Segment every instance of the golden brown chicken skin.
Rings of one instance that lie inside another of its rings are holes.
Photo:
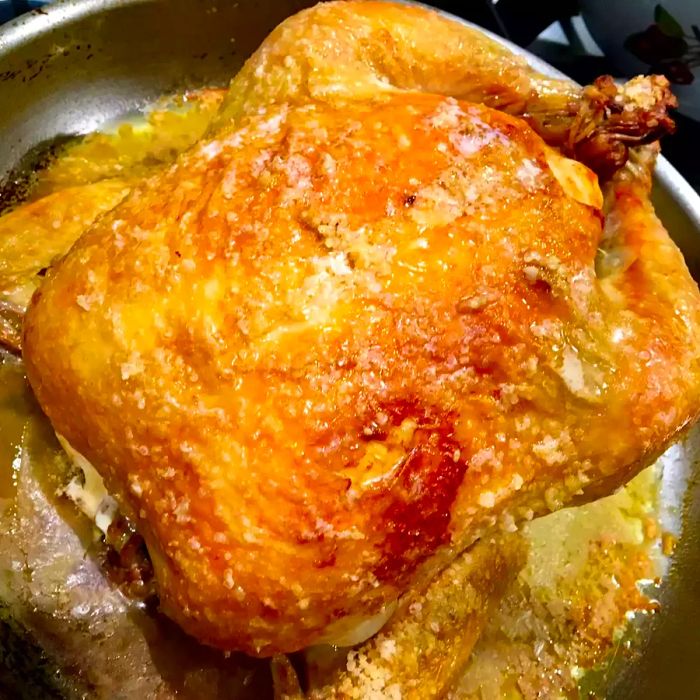
[[[29,380],[56,430],[97,467],[145,539],[152,556],[162,607],[190,633],[211,645],[265,655],[336,639],[430,578],[484,533],[611,490],[648,464],[698,415],[698,329],[700,298],[679,254],[648,204],[650,162],[638,155],[608,186],[605,210],[593,172],[556,154],[524,121],[484,106],[415,91],[399,91],[377,100],[283,102],[233,120],[140,187],[84,235],[36,292],[25,322],[24,352]]]

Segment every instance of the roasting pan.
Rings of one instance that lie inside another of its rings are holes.
[[[0,198],[16,191],[24,173],[35,165],[37,154],[69,135],[89,132],[107,121],[141,108],[160,96],[184,88],[226,83],[274,26],[311,2],[290,0],[61,0],[54,4],[19,18],[0,29],[0,186]],[[695,429],[667,456],[664,489],[670,528],[677,527],[680,534],[670,570],[660,590],[661,611],[647,620],[641,652],[615,665],[604,681],[606,697],[617,699],[700,698],[700,448],[700,429]],[[661,158],[657,167],[654,197],[657,213],[679,245],[696,280],[700,278],[700,198],[667,161]],[[539,70],[557,77],[559,72],[520,48],[493,37],[530,61]],[[7,635],[0,633],[0,663],[8,659]]]

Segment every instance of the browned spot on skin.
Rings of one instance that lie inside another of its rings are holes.
[[[552,293],[552,286],[547,280],[543,279],[538,279],[531,285],[534,292],[541,296],[545,296]]]
[[[389,495],[389,502],[383,516],[387,533],[383,546],[383,558],[374,573],[381,580],[398,578],[409,574],[441,545],[449,541],[449,528],[451,507],[467,467],[465,460],[454,461],[453,457],[458,445],[449,431],[442,428],[438,431],[420,430],[417,434],[417,443],[400,469]]]
[[[448,542],[450,538],[449,526],[452,506],[468,465],[461,457],[458,443],[453,434],[453,417],[441,410],[422,410],[410,401],[381,409],[390,416],[390,426],[399,426],[407,417],[415,420],[418,425],[405,460],[399,467],[390,484],[379,493],[368,494],[372,509],[379,512],[385,535],[380,545],[382,552],[380,561],[373,572],[379,580],[398,581],[408,576],[440,546]]]
[[[320,569],[329,567],[335,565],[336,561],[336,556],[335,551],[331,551],[328,555],[321,559],[315,561],[314,564],[315,567]]]
[[[263,618],[267,620],[278,620],[281,616],[281,612],[277,608],[266,603],[262,601],[260,609],[260,613]]]

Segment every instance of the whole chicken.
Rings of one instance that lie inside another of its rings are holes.
[[[381,628],[403,593],[424,586],[478,538],[562,507],[609,493],[651,462],[697,418],[700,407],[700,294],[648,200],[657,138],[673,126],[665,111],[673,102],[663,78],[639,78],[619,89],[607,78],[588,88],[544,78],[485,36],[426,9],[391,3],[331,2],[301,12],[277,28],[238,74],[209,134],[169,167],[139,184],[112,212],[99,217],[41,283],[25,317],[23,351],[29,381],[56,431],[93,465],[145,539],[153,563],[161,605],[184,629],[208,645],[260,655],[292,651],[322,642],[355,644]]]

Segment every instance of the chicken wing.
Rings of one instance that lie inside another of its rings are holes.
[[[699,415],[700,294],[648,201],[655,146],[633,150],[631,159],[605,186],[605,204],[594,172],[547,145],[526,121],[483,104],[448,97],[460,72],[466,70],[462,97],[512,107],[524,65],[480,54],[475,33],[423,10],[385,3],[332,3],[314,12],[337,14],[333,31],[311,22],[303,45],[329,54],[311,72],[278,58],[268,65],[269,43],[242,71],[216,129],[167,170],[138,186],[119,207],[98,220],[48,276],[33,299],[24,326],[27,376],[54,428],[95,466],[147,541],[164,610],[199,640],[215,646],[264,656],[348,638],[358,625],[375,632],[402,592],[423,586],[471,544],[491,531],[612,490],[650,462]],[[369,80],[345,53],[348,33],[377,66],[390,54],[416,81],[402,90]],[[414,53],[442,57],[419,70],[400,61],[410,44]],[[644,98],[633,95],[641,113],[652,113],[659,98],[652,83]],[[331,92],[289,88],[298,76]],[[542,82],[524,89],[530,100],[546,99]],[[551,93],[583,97],[577,88],[558,83]],[[379,31],[359,36],[353,17]],[[441,52],[474,57],[467,67]],[[336,77],[324,83],[326,64]]]
[[[0,218],[0,343],[18,351],[21,344],[21,326],[23,315],[33,293],[53,261],[67,252],[70,247],[98,216],[113,208],[128,194],[129,188],[125,182],[117,179],[111,179],[87,185],[69,188],[20,207]]]

